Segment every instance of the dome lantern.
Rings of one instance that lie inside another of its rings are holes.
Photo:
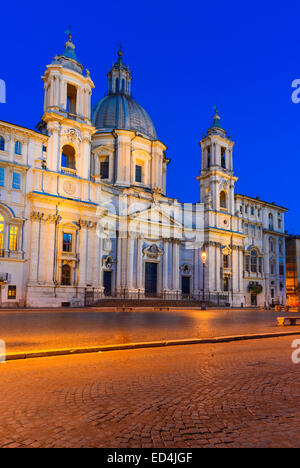
[[[98,133],[120,129],[133,131],[142,136],[153,141],[157,140],[157,135],[152,121],[145,109],[132,98],[131,93],[131,83],[132,77],[128,66],[123,63],[123,53],[120,47],[118,54],[117,62],[113,65],[107,76],[108,76],[109,85],[108,94],[94,105],[92,112],[92,123],[96,128]]]
[[[130,96],[131,92],[131,83],[132,77],[128,66],[125,65],[123,61],[123,54],[121,45],[118,52],[118,58],[116,63],[112,67],[108,74],[108,82],[109,88],[108,90],[109,94],[120,94]]]

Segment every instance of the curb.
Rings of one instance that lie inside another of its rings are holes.
[[[31,351],[22,353],[8,354],[6,356],[6,361],[27,359],[71,355],[105,352],[149,348],[156,348],[160,347],[199,344],[207,344],[226,343],[238,341],[245,341],[250,340],[271,338],[300,335],[300,331],[295,332],[287,332],[271,333],[257,334],[239,335],[199,339],[184,339],[134,343],[99,346],[93,347],[71,348],[57,349],[51,350]]]

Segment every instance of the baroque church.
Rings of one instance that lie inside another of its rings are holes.
[[[158,138],[153,122],[146,111],[131,96],[131,74],[120,49],[116,62],[108,73],[108,90],[106,96],[91,108],[91,98],[94,86],[90,73],[78,61],[70,34],[62,54],[55,57],[44,73],[44,106],[42,118],[35,131],[2,121],[0,125],[0,289],[2,307],[45,307],[80,306],[107,298],[129,298],[134,299],[157,298],[179,300],[185,298],[217,304],[243,307],[285,303],[285,252],[284,207],[236,193],[235,188],[233,141],[224,129],[217,109],[209,128],[201,140],[200,203],[183,204],[166,196],[166,175],[169,162],[164,144]]]

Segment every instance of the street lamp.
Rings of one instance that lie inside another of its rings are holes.
[[[205,299],[205,266],[207,258],[207,254],[204,250],[201,255],[203,267],[203,287],[202,304],[202,310],[206,310]]]

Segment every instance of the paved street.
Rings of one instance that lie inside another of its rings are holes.
[[[291,348],[292,338],[279,338],[222,344],[185,346],[155,349],[148,349],[75,356],[13,361],[0,365],[0,391],[2,397],[0,403],[0,447],[72,447],[76,446],[93,447],[259,447],[300,446],[299,424],[300,420],[300,366],[291,362]]]
[[[16,312],[12,311],[0,311],[0,339],[6,341],[8,352],[86,346],[92,346],[154,340],[193,338],[201,338],[239,334],[278,332],[276,317],[285,314],[272,311],[265,311],[253,309],[237,310],[181,310],[166,312],[145,311],[121,312],[116,312],[109,310],[105,312],[91,309],[65,310],[52,310]],[[300,326],[293,328],[300,330]]]

